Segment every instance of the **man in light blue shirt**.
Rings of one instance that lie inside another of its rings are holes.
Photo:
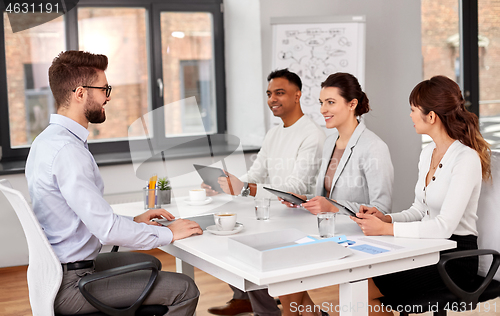
[[[104,107],[110,99],[111,88],[108,84],[104,71],[107,67],[107,56],[67,50],[55,58],[49,70],[49,82],[57,107],[57,114],[51,115],[50,124],[33,142],[26,164],[26,176],[34,211],[55,252],[62,264],[63,280],[55,302],[55,312],[63,314],[90,313],[97,310],[85,300],[75,285],[80,278],[86,274],[136,262],[153,261],[161,268],[161,263],[154,257],[139,253],[115,253],[99,254],[102,244],[118,245],[136,249],[152,249],[195,234],[203,234],[198,224],[188,220],[178,220],[167,227],[163,227],[150,220],[156,218],[174,219],[173,215],[162,209],[150,210],[133,218],[116,215],[103,197],[104,184],[97,165],[87,146],[88,123],[102,123],[106,119]],[[191,315],[195,312],[199,293],[194,281],[185,275],[167,272],[160,272],[153,290],[144,303],[146,305],[167,305],[169,309],[168,315]],[[132,304],[149,278],[150,271],[141,271],[90,284],[87,288],[96,297],[108,297],[110,306],[121,307]],[[109,294],[117,292],[116,297],[109,298]]]

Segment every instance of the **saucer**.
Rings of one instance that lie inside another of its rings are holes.
[[[237,222],[233,230],[231,231],[221,231],[217,230],[216,225],[212,225],[207,227],[206,230],[211,233],[215,235],[231,235],[236,234],[242,231],[244,228],[243,224]]]
[[[199,206],[208,204],[212,202],[212,198],[211,197],[207,197],[204,201],[191,201],[189,197],[185,199],[185,201],[188,205],[195,206]]]

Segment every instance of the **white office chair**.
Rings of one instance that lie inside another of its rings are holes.
[[[34,213],[23,196],[19,191],[13,190],[11,184],[6,180],[0,180],[0,190],[6,197],[15,211],[19,219],[25,233],[28,245],[29,253],[29,264],[27,274],[30,304],[31,304],[33,315],[54,315],[54,301],[62,280],[62,271],[61,264],[54,252]]]
[[[492,152],[491,161],[492,182],[482,183],[481,194],[479,201],[477,216],[478,216],[477,227],[479,232],[478,241],[478,249],[492,249],[500,252],[500,230],[498,226],[500,222],[500,152]],[[492,261],[492,256],[481,256],[479,259],[479,274],[485,276],[487,273]],[[500,269],[496,274],[494,278],[496,281],[500,281]]]
[[[162,315],[169,310],[166,306],[158,305],[140,306],[151,289],[158,273],[157,267],[152,262],[144,262],[116,268],[88,275],[81,279],[79,286],[82,293],[89,302],[101,312],[87,314],[88,316],[109,315]],[[62,281],[63,274],[62,267],[34,213],[22,194],[18,191],[14,190],[7,180],[3,179],[0,182],[0,190],[6,197],[15,211],[22,225],[27,241],[29,252],[29,263],[27,275],[30,305],[34,316],[54,316],[54,302]],[[151,277],[142,294],[132,306],[118,309],[104,305],[84,289],[85,285],[91,282],[121,274],[138,270],[152,270]]]

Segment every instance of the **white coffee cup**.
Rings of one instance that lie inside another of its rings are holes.
[[[216,226],[217,230],[222,231],[232,231],[234,228],[236,224],[236,219],[237,217],[235,213],[231,213],[228,212],[224,213],[215,213],[214,215],[214,219]]]
[[[191,201],[205,201],[206,199],[206,190],[204,189],[198,188],[200,189],[193,189],[189,191],[189,197]]]

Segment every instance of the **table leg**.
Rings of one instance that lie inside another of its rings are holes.
[[[194,267],[178,258],[176,258],[176,272],[178,273],[182,273],[189,276],[194,280]],[[196,312],[195,312],[193,316],[196,316]]]
[[[189,276],[194,280],[194,267],[178,258],[176,258],[176,272],[178,273],[182,273]]]
[[[364,316],[368,315],[368,281],[366,280],[354,281],[356,282],[343,283],[339,285],[339,300],[340,316]]]

